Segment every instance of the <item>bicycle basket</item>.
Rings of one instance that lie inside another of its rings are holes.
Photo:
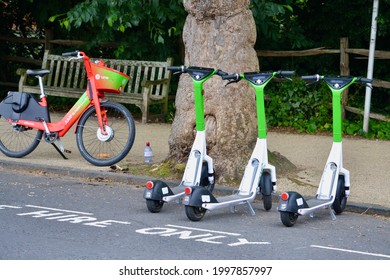
[[[97,90],[106,92],[111,93],[121,93],[124,89],[129,80],[130,77],[127,75],[114,69],[99,65],[91,63],[91,67],[92,73],[95,78],[95,82]]]

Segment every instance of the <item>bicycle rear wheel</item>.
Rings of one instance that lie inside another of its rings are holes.
[[[31,153],[39,144],[42,137],[43,131],[22,126],[18,125],[13,125],[9,123],[7,119],[0,115],[0,149],[6,156],[16,158],[20,158],[25,156]]]
[[[78,124],[76,135],[76,140],[78,148],[82,156],[90,163],[97,166],[111,166],[123,159],[129,152],[134,142],[135,134],[135,126],[133,118],[129,111],[121,104],[109,101],[101,103],[101,109],[103,121],[105,128],[106,134],[100,132],[96,111],[94,107],[90,107],[81,117]]]

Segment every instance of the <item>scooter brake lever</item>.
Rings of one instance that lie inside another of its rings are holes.
[[[176,71],[178,72],[174,72],[173,75],[178,75],[182,73],[181,71]]]
[[[229,84],[236,83],[240,80],[233,80],[229,81],[229,82],[225,84],[225,87],[229,85]]]
[[[369,89],[373,89],[373,87],[371,83],[366,83],[365,86],[371,88]]]
[[[309,86],[313,84],[317,83],[317,81],[309,81],[311,82],[307,82],[306,85],[307,86]]]

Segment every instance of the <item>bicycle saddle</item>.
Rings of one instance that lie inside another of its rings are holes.
[[[27,75],[34,75],[43,76],[50,73],[50,70],[43,69],[35,70],[28,69],[26,72]]]

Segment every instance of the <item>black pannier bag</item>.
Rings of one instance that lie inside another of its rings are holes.
[[[22,119],[25,120],[38,121],[43,119],[47,122],[50,122],[48,111],[46,107],[41,106],[31,94],[20,92],[8,92],[7,96],[0,104],[0,115],[7,119],[12,119],[13,121],[17,121]]]
[[[21,113],[27,108],[29,100],[30,100],[30,95],[26,93],[20,92],[13,92],[12,97],[12,107],[13,111],[17,113]]]

